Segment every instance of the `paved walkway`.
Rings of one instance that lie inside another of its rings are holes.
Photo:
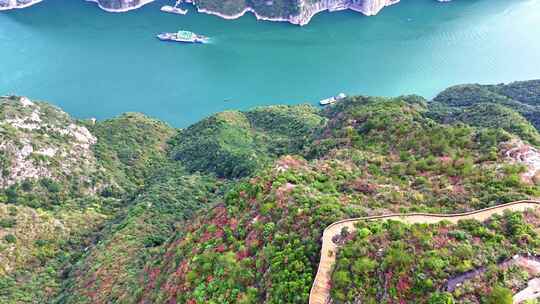
[[[524,211],[528,209],[536,208],[540,207],[540,201],[528,200],[523,200],[471,212],[456,214],[435,214],[421,213],[399,214],[392,214],[349,219],[336,222],[330,225],[324,230],[322,238],[321,258],[316,276],[311,289],[309,300],[309,304],[327,304],[330,298],[331,280],[331,274],[338,250],[338,246],[331,240],[334,236],[339,234],[343,228],[347,227],[349,232],[354,232],[356,229],[354,224],[360,221],[387,220],[390,219],[410,224],[421,223],[436,223],[445,220],[454,223],[466,219],[475,219],[479,221],[484,221],[496,214],[502,214],[505,210],[516,211]]]
[[[540,278],[536,278],[531,280],[528,282],[528,287],[513,296],[513,303],[516,304],[521,303],[527,300],[531,300],[533,299],[540,298]]]

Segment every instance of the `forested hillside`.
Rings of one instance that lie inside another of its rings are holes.
[[[540,100],[540,81],[534,81],[492,86],[468,85],[446,89],[431,102],[414,95],[391,98],[354,96],[322,109],[310,105],[262,107],[246,111],[231,111],[215,114],[181,131],[141,114],[130,113],[104,121],[76,120],[51,105],[16,97],[0,99],[0,261],[0,303],[306,303],[318,264],[323,229],[335,221],[352,217],[400,212],[450,213],[475,210],[508,202],[540,196],[540,163],[538,123],[534,114]],[[519,291],[533,275],[520,275],[520,269],[494,270],[492,266],[516,253],[537,255],[538,214],[532,212],[511,214],[482,223],[464,223],[457,225],[410,226],[383,222],[360,227],[361,234],[349,236],[339,254],[332,294],[338,304],[360,298],[367,303],[418,299],[418,303],[450,303],[449,296],[460,303],[486,303],[481,293]],[[469,287],[446,292],[444,288],[450,278],[482,266],[491,270],[467,283]],[[413,279],[426,282],[426,286],[400,280],[399,275],[413,271],[421,275]],[[416,254],[422,259],[406,259]],[[384,285],[386,293],[377,292]]]

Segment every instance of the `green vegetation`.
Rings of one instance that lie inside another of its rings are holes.
[[[98,139],[94,149],[97,158],[106,171],[116,183],[102,190],[102,196],[117,196],[124,192],[131,193],[143,186],[146,178],[152,171],[154,166],[158,165],[167,159],[167,142],[175,133],[173,129],[164,123],[147,117],[138,113],[127,113],[118,117],[93,124],[87,124],[90,130]]]
[[[458,109],[454,109],[445,113],[443,119],[445,123],[466,123],[473,126],[488,128],[500,128],[506,131],[517,135],[527,141],[536,145],[540,144],[540,135],[533,125],[517,112],[503,105],[491,103],[479,103],[471,106]],[[437,106],[432,106],[433,115],[442,115],[441,112],[437,112]]]
[[[524,215],[520,213],[508,213],[503,216],[495,216],[483,224],[473,220],[463,221],[456,225],[446,223],[410,225],[392,221],[382,222],[360,223],[357,232],[347,239],[345,244],[339,251],[335,269],[332,276],[332,296],[337,303],[348,303],[360,298],[367,303],[385,302],[426,303],[495,303],[512,303],[512,294],[524,288],[533,276],[523,269],[511,263],[513,255],[520,254],[525,256],[530,253],[538,253],[540,245],[536,231],[540,225],[540,212],[526,212]],[[460,275],[473,270],[478,270],[477,274],[469,278]],[[448,290],[449,293],[441,294],[441,290]],[[489,294],[485,295],[484,290],[492,290]]]
[[[175,229],[182,229],[183,221],[192,217],[195,212],[201,208],[209,206],[221,193],[222,184],[213,178],[199,175],[188,175],[178,164],[170,163],[162,166],[148,179],[146,188],[142,192],[132,203],[126,214],[120,216],[100,233],[102,238],[72,271],[72,278],[66,285],[67,290],[56,300],[61,303],[94,303],[107,299],[120,299],[127,302],[134,302],[133,298],[139,289],[139,279],[146,261],[150,260],[152,255],[160,252],[161,245],[167,241]]]
[[[496,286],[487,298],[486,303],[489,304],[511,304],[513,303],[512,298],[513,293],[510,289],[498,286]]]
[[[314,143],[303,147],[301,153],[310,160],[299,157],[282,156],[270,169],[259,170],[255,178],[237,184],[226,196],[225,203],[217,206],[206,215],[197,217],[171,241],[161,259],[155,259],[147,265],[146,287],[141,296],[145,302],[210,303],[235,303],[240,299],[245,303],[306,303],[319,257],[320,246],[318,242],[323,229],[329,224],[340,219],[379,213],[420,211],[437,212],[452,212],[477,209],[538,194],[538,187],[520,182],[519,176],[522,167],[505,163],[498,152],[499,144],[510,139],[513,135],[500,129],[480,129],[464,125],[441,125],[428,118],[425,102],[419,98],[408,96],[393,99],[359,97],[349,99],[322,112],[328,119],[328,123],[314,134]],[[391,265],[405,265],[412,259],[396,248],[394,258],[387,261]],[[364,272],[379,267],[369,260],[360,260],[353,263],[355,271]],[[348,283],[347,277],[336,274],[342,284]],[[444,299],[443,295],[432,300]]]
[[[306,303],[319,260],[321,233],[326,226],[340,219],[385,213],[418,211],[442,213],[468,211],[540,195],[540,187],[522,176],[528,168],[504,156],[511,143],[521,140],[536,146],[540,138],[530,115],[537,105],[537,82],[490,86],[466,86],[447,89],[431,103],[416,95],[387,98],[357,96],[322,109],[307,105],[262,107],[247,111],[230,111],[216,114],[180,131],[140,114],[131,113],[100,122],[74,120],[57,108],[41,103],[23,105],[18,97],[0,100],[0,303]],[[432,304],[501,301],[523,287],[528,277],[517,266],[502,270],[491,267],[516,253],[537,252],[538,215],[528,212],[491,219],[488,223],[464,222],[456,226],[446,224],[409,226],[397,223],[372,224],[361,227],[356,234],[342,233],[345,247],[339,254],[340,262],[334,274],[334,299],[344,302],[364,293],[377,296],[384,278],[364,274],[388,274],[386,296],[388,300],[417,298]],[[442,288],[447,278],[484,265],[487,270],[453,291]],[[232,12],[246,3],[242,1],[208,2],[214,5],[229,5]],[[274,7],[287,6],[285,1],[274,1]],[[416,271],[409,281],[399,278]],[[384,249],[380,255],[370,254],[379,247]],[[263,1],[248,4],[264,6]]]
[[[538,130],[540,129],[540,80],[533,80],[496,85],[480,85],[476,84],[460,85],[448,88],[435,97],[432,104],[433,108],[433,116],[443,121],[447,119],[453,120],[453,116],[462,111],[467,111],[468,107],[483,103],[498,104],[514,110],[518,112],[522,115]],[[497,121],[488,115],[483,115],[487,122],[497,123]],[[479,116],[474,122],[481,123],[482,121]],[[506,120],[501,127],[508,126],[508,122]]]
[[[66,275],[72,266],[81,258],[83,249],[92,245],[96,237],[108,222],[122,216],[131,200],[144,185],[156,166],[162,166],[167,157],[166,142],[176,131],[162,123],[149,119],[139,114],[126,114],[118,118],[96,123],[75,121],[55,107],[42,103],[23,105],[17,97],[0,101],[0,134],[3,144],[0,149],[3,169],[0,182],[5,185],[0,193],[0,234],[6,233],[0,242],[0,287],[0,303],[43,303],[57,294]],[[37,172],[24,179],[20,179],[12,172],[21,171]],[[44,154],[24,154],[29,149],[36,151],[54,151]],[[92,131],[87,131],[85,125]]]
[[[299,14],[300,5],[298,0],[275,0],[271,2],[264,0],[228,0],[224,1],[218,0],[195,0],[194,2],[197,6],[199,8],[229,16],[234,16],[240,14],[247,8],[253,8],[259,15],[271,18],[287,18],[290,16],[294,16]]]
[[[317,115],[317,111],[314,107],[303,105],[298,106],[275,106],[255,109],[244,113],[235,111],[225,112],[214,115],[181,131],[172,142],[174,158],[181,161],[189,170],[194,171],[213,173],[221,177],[237,178],[251,175],[258,169],[268,164],[277,156],[289,153],[297,153],[309,142],[310,136],[323,122],[323,118]]]

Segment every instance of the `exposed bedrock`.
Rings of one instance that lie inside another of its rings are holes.
[[[401,0],[231,0],[227,1],[209,0],[183,0],[186,2],[193,3],[201,13],[213,14],[228,19],[233,19],[238,18],[249,12],[253,13],[259,20],[278,21],[282,21],[289,22],[293,24],[304,25],[308,24],[314,15],[323,11],[338,11],[350,9],[361,13],[368,16],[376,15],[385,7],[398,3]],[[111,12],[124,12],[142,7],[155,0],[86,0],[97,3],[101,9]],[[0,10],[4,10],[28,7],[43,0],[0,0]],[[451,0],[436,0],[440,2],[447,2]]]

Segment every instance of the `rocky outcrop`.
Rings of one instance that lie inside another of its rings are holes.
[[[361,13],[368,16],[376,15],[385,7],[398,3],[401,0],[321,0],[317,1],[305,0],[299,0],[299,14],[287,16],[274,16],[270,17],[249,6],[239,13],[235,14],[228,14],[218,11],[206,8],[200,1],[194,0],[186,0],[186,2],[192,3],[197,6],[198,12],[216,15],[226,19],[235,19],[241,17],[246,13],[250,12],[254,14],[258,20],[289,22],[298,25],[307,25],[315,15],[321,12],[326,11],[335,12],[350,9]],[[268,1],[268,6],[272,6],[274,2]]]
[[[540,151],[534,147],[520,140],[515,139],[501,145],[507,159],[514,163],[523,165],[526,169],[520,174],[524,182],[529,182],[540,183]]]
[[[226,19],[235,19],[240,17],[249,12],[253,13],[258,20],[277,21],[289,22],[298,25],[307,25],[315,15],[321,12],[326,11],[334,12],[348,9],[359,12],[367,16],[372,16],[378,14],[383,8],[400,2],[400,0],[320,0],[316,1],[310,0],[298,0],[298,14],[286,16],[275,15],[269,16],[253,7],[247,6],[241,12],[233,14],[227,14],[215,9],[210,9],[205,6],[206,1],[196,0],[185,0],[185,2],[192,3],[196,6],[199,12],[216,15]],[[266,1],[267,11],[272,11],[272,6],[275,5],[274,1]],[[452,0],[436,0],[439,2],[449,2]]]
[[[97,142],[96,137],[90,133],[86,127],[79,124],[64,112],[50,105],[41,103],[35,103],[24,97],[9,96],[0,98],[0,189],[27,180],[36,180],[47,178],[58,180],[71,176],[80,176],[82,182],[89,182],[91,173],[101,170],[91,147]]]
[[[298,16],[293,16],[289,19],[292,24],[305,25],[309,23],[313,16],[323,11],[328,11],[332,12],[350,9],[361,13],[368,16],[376,15],[385,7],[398,3],[401,0],[323,0],[312,3],[306,0],[301,0],[300,13]]]

